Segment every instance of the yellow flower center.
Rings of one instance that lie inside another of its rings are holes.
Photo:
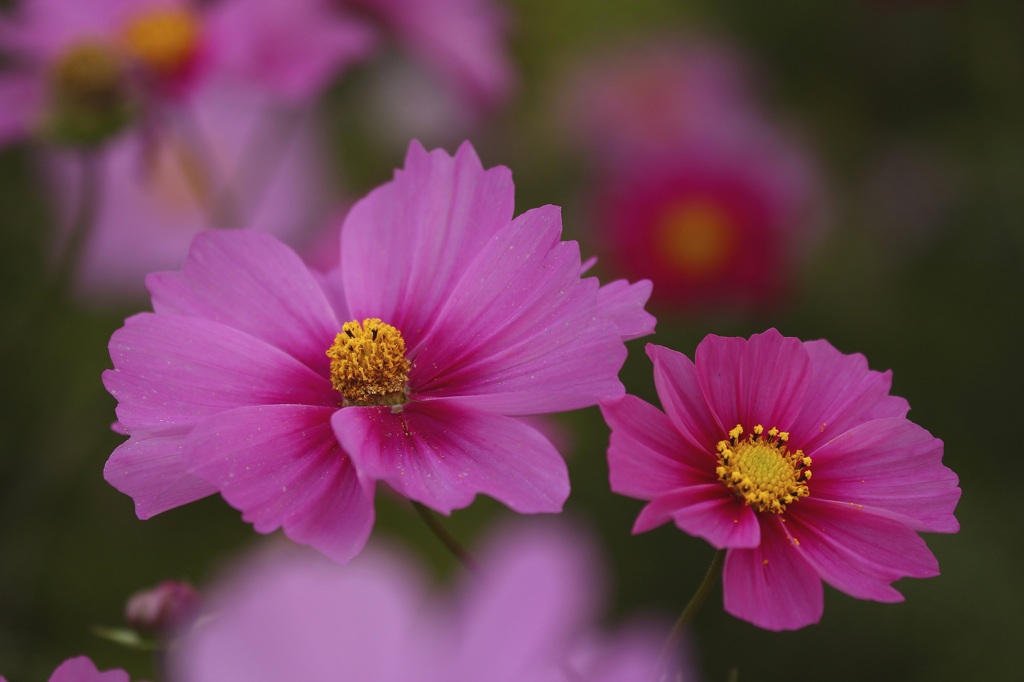
[[[366,318],[361,324],[355,320],[345,323],[333,344],[326,352],[330,360],[332,386],[343,394],[345,406],[390,405],[400,405],[406,402],[405,387],[411,365],[405,357],[405,343],[399,330],[377,318]]]
[[[199,37],[199,26],[193,14],[186,9],[169,7],[155,9],[144,12],[131,20],[124,28],[124,39],[127,52],[134,58],[156,71],[163,73],[173,72],[188,64],[195,53]]]
[[[783,513],[787,506],[800,498],[809,496],[808,482],[811,477],[810,466],[812,462],[801,450],[789,451],[786,444],[790,435],[773,427],[767,431],[759,423],[745,439],[741,437],[744,431],[742,426],[738,425],[728,433],[730,439],[720,441],[717,445],[717,455],[719,462],[716,472],[719,480],[758,512],[768,511],[777,514]]]
[[[65,50],[55,64],[52,73],[52,83],[58,97],[77,104],[99,106],[117,99],[121,90],[123,73],[122,63],[116,53],[102,43],[93,41],[82,41]]]
[[[720,270],[727,262],[734,248],[735,235],[730,217],[715,203],[704,200],[690,200],[675,206],[665,215],[658,230],[656,244],[663,258],[673,266],[692,276],[701,277]]]

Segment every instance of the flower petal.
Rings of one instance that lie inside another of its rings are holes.
[[[26,73],[9,72],[0,75],[0,146],[27,136],[31,133],[33,125],[39,117],[43,102],[43,92],[38,78]]]
[[[129,675],[124,670],[116,669],[101,672],[87,656],[79,656],[65,661],[56,669],[50,678],[48,682],[130,682]]]
[[[631,340],[654,333],[656,319],[643,308],[651,296],[652,284],[648,279],[630,284],[627,280],[616,280],[599,287],[597,306],[600,313],[615,323],[623,340]]]
[[[953,533],[960,527],[953,513],[961,493],[957,475],[942,464],[943,443],[924,429],[902,418],[876,420],[856,427],[826,443],[813,452],[811,491],[815,497],[863,505],[897,514],[915,530]]]
[[[813,568],[799,553],[786,533],[782,523],[772,515],[762,515],[761,531],[762,543],[757,548],[729,550],[725,562],[723,577],[724,607],[730,614],[767,630],[794,630],[819,621],[823,612],[823,589],[821,579]]]
[[[909,406],[905,399],[889,395],[891,384],[891,372],[877,372],[869,370],[866,358],[860,354],[847,355],[840,352],[825,340],[805,342],[804,346],[811,359],[811,372],[808,378],[807,392],[808,400],[794,423],[788,427],[792,443],[808,452],[830,439],[862,423],[875,419],[906,416]]]
[[[482,246],[512,219],[514,197],[510,171],[503,166],[484,170],[472,146],[464,143],[453,158],[442,150],[427,152],[415,141],[409,147],[404,169],[397,171],[393,181],[374,190],[350,209],[342,230],[341,262],[345,293],[354,319],[377,317],[401,330],[407,347],[413,347],[432,324],[464,270]]]
[[[653,344],[648,344],[646,350],[654,365],[654,377],[658,396],[667,415],[681,435],[689,442],[695,451],[704,453],[705,461],[702,466],[713,470],[716,465],[716,446],[736,424],[722,423],[712,411],[700,387],[697,371],[693,363],[684,354]]]
[[[373,489],[359,480],[349,460],[335,438],[330,425],[333,408],[296,405],[272,405],[241,408],[222,413],[203,422],[188,437],[185,461],[191,471],[218,488],[229,504],[242,511],[244,520],[252,523],[259,533],[269,533],[280,527],[291,540],[314,547],[338,562],[348,561],[362,549],[374,524]]]
[[[783,336],[773,328],[763,333],[751,336],[749,341],[741,338],[726,338],[710,335],[701,342],[695,353],[695,363],[701,387],[709,403],[724,427],[730,429],[739,422],[748,430],[758,423],[768,429],[775,425],[784,431],[794,422],[802,406],[811,362],[799,339]]]
[[[452,401],[408,402],[400,412],[374,407],[349,407],[336,412],[331,422],[342,446],[351,456],[361,476],[384,481],[401,494],[443,513],[468,506],[479,492],[494,497],[519,513],[559,512],[569,492],[567,467],[555,449],[538,431],[515,419],[471,410]]]
[[[904,597],[889,584],[903,577],[927,578],[938,575],[938,563],[917,533],[903,523],[877,515],[865,509],[833,502],[810,498],[799,501],[787,515],[789,532],[798,543],[798,550],[826,582],[851,596],[885,602],[902,601]]]
[[[185,435],[175,435],[163,437],[132,438],[115,449],[104,467],[104,479],[118,490],[132,497],[135,503],[135,512],[140,519],[147,519],[162,512],[202,498],[218,491],[215,487],[187,472],[182,461]]]
[[[457,601],[460,618],[451,668],[439,677],[448,680],[503,682],[548,679],[542,671],[549,670],[553,662],[560,662],[596,609],[595,597],[599,592],[595,567],[599,565],[589,547],[567,528],[528,525],[498,533],[480,557],[481,570],[469,581],[461,583]]]
[[[704,539],[718,549],[757,547],[761,540],[757,516],[750,507],[740,503],[720,483],[691,486],[672,491],[656,497],[641,512],[633,528],[634,534],[652,529],[671,519],[684,532]]]
[[[410,389],[422,396],[473,396],[473,408],[507,414],[533,414],[579,408],[621,396],[625,392],[617,376],[627,354],[616,325],[598,315],[596,307],[598,285],[595,279],[580,279],[579,251],[576,243],[559,241],[561,222],[557,207],[547,206],[524,213],[492,239],[468,268],[439,315],[431,333],[414,350],[414,368],[410,375]]]
[[[614,492],[636,498],[649,500],[659,495],[682,486],[706,483],[714,479],[713,466],[701,453],[695,453],[690,443],[683,440],[663,412],[633,395],[626,395],[621,400],[601,404],[601,411],[611,430],[608,458],[611,487]]]
[[[224,410],[247,405],[272,404],[337,404],[338,396],[326,378],[317,374],[290,355],[248,334],[212,321],[184,316],[143,313],[127,319],[124,326],[113,334],[109,346],[114,368],[103,374],[104,386],[119,402],[117,413],[120,423],[133,435],[182,433],[203,419]]]
[[[326,353],[341,326],[317,279],[293,251],[273,237],[258,231],[210,231],[196,235],[180,272],[163,272],[149,275],[145,281],[152,295],[154,311],[159,314],[176,314],[205,318],[248,333],[292,355],[317,372],[327,375],[329,363]]]

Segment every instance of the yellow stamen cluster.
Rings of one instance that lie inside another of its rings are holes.
[[[729,488],[748,505],[760,512],[783,513],[786,507],[800,498],[809,496],[809,487],[811,458],[804,455],[802,450],[788,451],[789,432],[780,431],[774,427],[766,431],[759,423],[745,439],[741,437],[744,432],[742,425],[738,425],[730,431],[728,440],[722,440],[717,445],[718,466],[716,472],[719,481]]]
[[[199,38],[199,26],[192,13],[183,8],[162,8],[147,11],[132,19],[124,29],[124,38],[127,52],[133,57],[155,71],[166,73],[176,71],[189,63],[195,54]]]
[[[400,332],[394,327],[376,318],[366,318],[361,324],[355,320],[345,323],[333,344],[326,352],[330,360],[332,386],[344,395],[344,405],[399,405],[406,402],[405,387],[411,365],[405,357],[405,343]]]

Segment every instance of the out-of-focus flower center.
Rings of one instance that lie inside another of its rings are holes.
[[[123,65],[117,54],[101,42],[85,41],[74,45],[64,51],[55,64],[52,73],[52,82],[56,96],[66,102],[93,107],[98,107],[118,99],[123,83]]]
[[[700,277],[718,271],[726,265],[734,248],[735,234],[731,218],[721,207],[711,201],[701,200],[690,200],[674,206],[666,213],[657,230],[656,241],[658,252],[669,264],[691,276]]]
[[[327,353],[330,360],[332,386],[343,394],[345,406],[400,405],[407,401],[405,390],[411,363],[405,358],[405,343],[399,330],[377,318],[366,318],[360,323],[355,320],[345,323]]]
[[[191,12],[182,8],[160,8],[144,12],[135,17],[124,27],[124,38],[127,52],[133,57],[155,71],[165,74],[174,72],[189,64],[196,52],[199,38],[199,28],[197,20]]]
[[[744,431],[742,425],[738,425],[728,433],[730,439],[720,441],[717,445],[717,455],[719,462],[716,473],[720,481],[746,503],[760,512],[768,511],[780,515],[789,504],[809,495],[808,481],[811,477],[811,458],[804,455],[802,450],[789,451],[787,445],[789,434],[774,427],[766,431],[759,423],[746,438],[742,437]]]

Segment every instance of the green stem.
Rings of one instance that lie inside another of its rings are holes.
[[[100,152],[88,150],[80,152],[79,163],[80,181],[78,185],[79,190],[76,210],[67,240],[57,259],[51,286],[52,297],[58,298],[65,294],[74,280],[84,252],[94,228],[101,186]]]
[[[666,640],[661,653],[658,669],[660,675],[666,674],[666,668],[674,652],[678,650],[681,638],[710,593],[721,574],[726,550],[717,550],[701,583],[674,625]]]
[[[442,525],[432,510],[418,502],[412,500],[412,506],[431,531],[454,557],[465,567],[472,572],[479,572],[476,562],[472,556]]]

